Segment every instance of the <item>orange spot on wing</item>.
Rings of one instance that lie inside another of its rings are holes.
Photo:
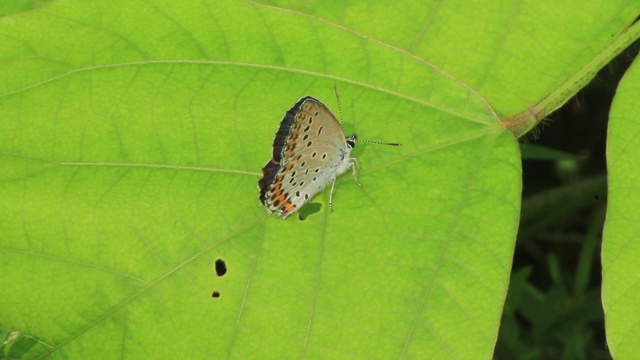
[[[291,212],[295,210],[296,208],[296,207],[292,202],[288,201],[286,201],[284,205],[280,208],[283,208],[285,212]]]
[[[273,203],[275,206],[276,207],[280,207],[282,203],[287,203],[288,201],[286,197],[286,194],[280,194],[280,195],[272,197]]]
[[[282,182],[284,177],[283,176],[279,176],[274,183],[273,187],[271,191],[271,198],[273,202],[278,196],[279,198],[282,194]]]
[[[294,151],[299,131],[301,125],[302,124],[298,123],[292,128],[291,132],[287,141],[287,144],[285,152],[286,154],[290,154]]]

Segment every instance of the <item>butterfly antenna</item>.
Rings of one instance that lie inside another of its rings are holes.
[[[334,89],[337,101],[340,117],[341,124],[344,129],[343,113],[342,112],[339,95],[338,91],[337,84],[334,84]]]
[[[338,91],[337,84],[334,84],[334,89],[338,105],[341,123],[343,128],[344,128],[343,114],[342,112],[339,95]],[[381,145],[396,146],[401,146],[403,145],[399,143],[381,142],[374,141],[368,140],[360,140],[358,141],[363,142]]]
[[[397,146],[401,146],[403,145],[399,143],[383,142],[373,141],[364,139],[360,139],[359,142],[362,142],[376,144],[380,145]]]

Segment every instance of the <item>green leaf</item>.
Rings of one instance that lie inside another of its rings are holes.
[[[31,10],[38,8],[46,3],[51,0],[2,0],[0,3],[0,17]]]
[[[585,158],[585,155],[577,155],[542,146],[536,145],[528,144],[521,147],[521,154],[523,159],[534,160],[551,160],[576,162],[576,163]]]
[[[640,335],[637,330],[637,325],[640,320],[640,311],[636,300],[640,294],[637,275],[640,270],[638,259],[640,252],[640,212],[637,205],[640,194],[640,188],[637,180],[640,175],[637,159],[640,155],[640,148],[638,144],[638,134],[640,130],[640,119],[638,115],[638,105],[640,101],[640,64],[636,60],[620,82],[610,113],[607,147],[607,164],[609,173],[608,198],[608,210],[603,237],[602,254],[603,275],[602,298],[605,314],[605,321],[607,336],[607,343],[613,357],[617,359],[633,359],[640,350]]]
[[[550,94],[563,103],[599,65],[619,52],[632,36],[625,31],[639,9],[623,2],[569,5],[560,11],[550,6],[478,5],[406,2],[366,7],[359,4],[266,5],[252,2],[97,1],[70,0],[50,3],[37,11],[5,18],[0,24],[0,156],[0,251],[2,255],[0,325],[38,341],[24,357],[97,358],[225,357],[230,358],[373,358],[422,357],[470,359],[491,358],[507,288],[520,207],[520,155],[514,134],[536,123],[552,106],[545,105],[525,127],[512,126],[515,118]],[[332,212],[328,208],[328,190],[313,198],[316,208],[301,222],[296,215],[282,221],[259,205],[257,185],[281,117],[301,95],[314,95],[335,111],[334,84],[340,90],[346,130],[366,139],[403,143],[400,148],[361,143],[355,148],[362,189],[347,175],[337,181]],[[218,277],[214,262],[224,260],[228,273]]]
[[[410,1],[394,2],[393,6],[358,2],[333,7],[301,2],[282,1],[268,1],[308,13],[364,35],[367,39],[401,49],[451,75],[482,95],[483,99],[494,108],[504,126],[519,137],[568,100],[593,78],[598,70],[639,36],[638,26],[630,28],[640,14],[640,6],[637,2],[619,1],[600,1],[578,2],[565,0],[550,2],[486,1],[470,3],[465,1]]]

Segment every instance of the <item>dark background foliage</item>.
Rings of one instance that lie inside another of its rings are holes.
[[[601,302],[601,274],[600,253],[606,206],[606,145],[608,116],[618,83],[640,49],[640,43],[636,43],[598,73],[594,80],[575,97],[552,115],[535,131],[536,135],[522,141],[523,165],[523,200],[522,213],[510,284],[494,359],[612,359],[606,345],[603,312]]]

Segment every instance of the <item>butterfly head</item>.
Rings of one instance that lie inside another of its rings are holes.
[[[346,138],[346,142],[349,149],[353,149],[354,148],[357,141],[358,141],[357,136],[358,135],[354,134]]]

